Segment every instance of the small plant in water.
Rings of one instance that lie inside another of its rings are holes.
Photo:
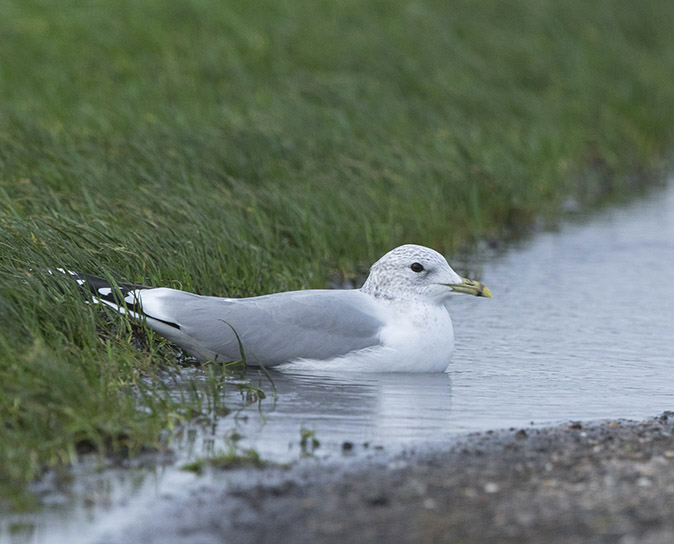
[[[261,468],[265,467],[267,463],[261,458],[258,451],[252,448],[239,451],[235,450],[230,450],[219,452],[211,457],[198,459],[182,466],[182,470],[193,472],[199,474],[203,473],[206,466],[210,466],[219,469],[224,470],[238,468]]]
[[[300,443],[301,453],[302,457],[312,456],[317,448],[320,446],[320,442],[315,436],[315,431],[300,427]]]
[[[246,404],[252,404],[260,401],[266,398],[266,394],[261,388],[251,384],[247,383],[237,384],[236,385],[240,392],[242,397]]]
[[[232,429],[225,437],[226,449],[215,453],[210,457],[198,459],[182,466],[182,470],[189,471],[201,474],[206,466],[210,466],[222,470],[238,468],[263,468],[267,463],[260,457],[259,452],[253,448],[239,450],[238,443],[243,437],[236,429]]]

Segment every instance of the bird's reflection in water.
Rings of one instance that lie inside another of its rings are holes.
[[[251,383],[259,383],[267,395],[261,402],[251,404],[219,420],[216,425],[200,434],[205,443],[216,449],[222,437],[231,436],[233,427],[241,438],[238,443],[239,448],[255,448],[265,459],[282,462],[292,460],[302,454],[300,443],[302,432],[309,432],[321,443],[314,455],[323,456],[341,453],[346,442],[355,449],[383,448],[444,440],[450,435],[451,383],[449,375],[444,373],[426,374],[367,373],[331,374],[269,372],[278,398],[273,400],[272,387],[267,379],[260,381],[256,370],[250,370],[247,375]]]

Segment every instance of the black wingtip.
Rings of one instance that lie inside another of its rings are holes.
[[[151,289],[151,287],[139,284],[125,283],[115,283],[95,275],[85,274],[78,272],[57,267],[57,271],[71,277],[81,286],[89,290],[95,300],[101,302],[105,302],[119,310],[125,308],[139,316],[142,315],[142,309],[135,299],[134,292],[145,289]]]
[[[118,283],[107,280],[98,276],[68,271],[69,274],[74,277],[77,283],[88,288],[91,293],[98,298],[117,304],[123,304],[125,301],[128,306],[130,300],[125,300],[128,295],[136,291],[147,289],[151,289],[151,287],[139,284],[126,283],[122,282]]]
[[[123,282],[115,283],[95,275],[86,274],[60,269],[58,270],[73,277],[78,284],[88,289],[96,301],[103,302],[119,311],[130,312],[135,316],[139,318],[144,315],[142,307],[137,298],[136,291],[152,289],[152,287],[143,285]],[[180,329],[179,324],[152,317],[155,320],[177,329]]]

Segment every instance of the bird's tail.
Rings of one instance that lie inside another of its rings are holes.
[[[127,314],[135,318],[140,319],[143,315],[139,293],[142,290],[151,289],[151,287],[140,284],[110,281],[94,275],[85,274],[57,267],[57,271],[71,277],[81,286],[89,291],[93,303],[101,303],[110,307],[123,314]]]

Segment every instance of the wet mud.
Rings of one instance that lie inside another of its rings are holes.
[[[475,433],[453,441],[444,448],[410,450],[398,455],[358,455],[359,443],[346,448],[343,462],[332,464],[317,460],[300,463],[287,470],[272,468],[260,471],[214,472],[178,495],[159,497],[153,507],[113,533],[108,533],[100,542],[262,543],[365,542],[540,543],[629,543],[666,544],[674,543],[674,413],[669,412],[642,422],[618,420],[585,424],[573,423],[547,428],[521,428]]]

